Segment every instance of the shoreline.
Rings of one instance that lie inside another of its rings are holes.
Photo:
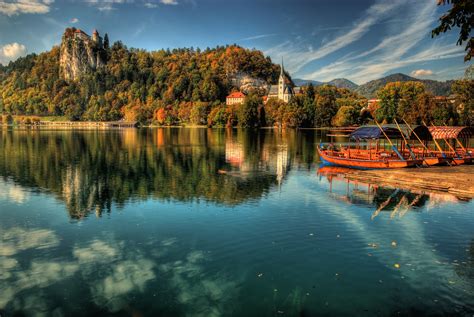
[[[104,121],[105,122],[99,121],[39,121],[31,124],[19,123],[4,124],[0,121],[0,127],[23,128],[62,128],[73,129],[77,128],[98,129],[96,128],[105,129],[128,128],[197,128],[220,129],[264,129],[287,130],[317,130],[326,131],[349,129],[354,127],[325,127],[303,128],[283,128],[272,126],[266,126],[251,128],[241,128],[237,126],[233,127],[210,127],[206,125],[172,125],[168,126],[158,125],[140,125],[136,122],[114,121],[116,122]]]

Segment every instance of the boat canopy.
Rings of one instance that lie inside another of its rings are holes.
[[[416,135],[422,140],[432,140],[432,137],[430,131],[426,126],[418,125],[413,125],[410,129],[407,125],[403,124],[399,124],[405,138],[412,140],[417,140]],[[361,127],[356,130],[350,135],[351,139],[355,140],[376,139],[384,138],[384,136],[381,132],[378,126],[374,125],[367,125]],[[402,136],[396,124],[384,124],[382,127],[389,138],[398,139],[402,139]],[[414,131],[413,133],[411,129]]]
[[[429,130],[434,140],[435,139],[456,139],[454,138],[463,139],[467,139],[471,138],[474,134],[474,128],[470,127],[462,126],[434,126],[429,128]]]
[[[364,126],[360,127],[356,130],[350,134],[350,138],[354,140],[364,140],[377,139],[381,139],[386,138],[378,126],[367,125],[369,126]],[[386,125],[382,126],[382,128],[385,133],[389,138],[399,139],[403,138],[400,132],[397,128],[390,127]]]

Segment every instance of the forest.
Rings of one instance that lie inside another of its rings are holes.
[[[276,83],[280,68],[261,52],[232,45],[203,50],[191,48],[155,51],[151,52],[127,47],[119,41],[105,47],[106,66],[84,75],[78,81],[68,82],[61,78],[59,68],[59,47],[54,47],[51,51],[39,54],[32,54],[0,67],[0,111],[3,123],[10,123],[18,116],[36,116],[41,120],[46,117],[58,117],[73,121],[113,121],[117,120],[136,121],[142,125],[206,125],[216,127],[245,127],[276,126],[293,128],[302,127],[321,127],[359,125],[370,122],[374,116],[381,122],[391,122],[394,118],[403,117],[410,123],[419,123],[423,120],[440,123],[473,125],[474,84],[471,78],[454,82],[453,90],[457,95],[456,102],[440,101],[426,91],[422,82],[403,82],[389,83],[377,92],[378,101],[374,108],[367,107],[367,99],[346,88],[337,88],[331,85],[305,86],[302,94],[296,96],[287,104],[273,98],[264,104],[262,97],[266,93],[259,88],[249,92],[243,104],[229,106],[225,105],[225,98],[229,93],[238,89],[233,81],[236,74],[245,74],[269,84]]]

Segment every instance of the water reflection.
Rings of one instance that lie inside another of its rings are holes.
[[[103,212],[110,212],[112,204],[122,206],[131,200],[144,200],[150,198],[183,201],[205,200],[222,204],[233,205],[252,199],[258,199],[281,184],[292,165],[308,165],[314,160],[315,150],[311,132],[304,136],[293,131],[283,132],[268,131],[262,132],[235,130],[186,129],[165,129],[145,130],[128,129],[113,131],[16,131],[2,130],[0,141],[0,175],[7,179],[11,179],[22,186],[50,191],[64,201],[72,218],[81,218],[94,211],[99,217]],[[15,187],[10,187],[8,195],[20,202],[25,199]]]
[[[183,255],[173,257],[168,254],[177,250],[178,239],[168,238],[161,241],[150,240],[149,244],[156,251],[131,247],[128,241],[118,240],[111,235],[107,235],[76,244],[60,256],[56,249],[56,257],[48,259],[38,250],[48,248],[57,248],[59,244],[57,233],[43,229],[0,228],[2,232],[0,250],[8,250],[0,256],[0,310],[5,308],[9,311],[25,313],[29,316],[67,315],[66,311],[74,311],[74,302],[81,300],[76,298],[70,303],[59,305],[54,301],[64,297],[81,294],[80,298],[90,298],[96,306],[91,309],[106,312],[136,315],[143,314],[129,305],[138,296],[154,297],[161,300],[166,297],[157,290],[165,280],[169,289],[170,295],[180,305],[179,309],[185,316],[220,316],[230,311],[228,305],[239,291],[238,282],[232,279],[223,272],[212,273],[206,272],[205,265],[212,259],[208,253],[200,250],[191,250]],[[57,299],[50,295],[56,293],[64,283],[74,284]],[[34,243],[35,237],[41,238]],[[150,283],[156,284],[150,288]],[[26,251],[29,255],[25,258]]]
[[[320,180],[325,179],[329,182],[329,196],[337,200],[356,205],[371,206],[374,210],[370,218],[373,220],[382,213],[386,214],[392,219],[396,217],[402,218],[410,211],[420,211],[423,206],[428,210],[447,203],[452,204],[468,201],[470,201],[464,198],[459,198],[451,194],[434,193],[412,190],[410,191],[377,184],[372,184],[345,178],[345,173],[349,172],[349,169],[341,167],[322,166],[318,169],[317,174]]]
[[[258,131],[191,129],[158,129],[154,130],[70,131],[3,131],[0,146],[0,231],[0,314],[36,316],[112,315],[117,316],[310,316],[473,315],[474,250],[472,202],[463,202],[451,195],[411,191],[345,180],[341,169],[318,168],[314,145],[320,138],[315,131]],[[95,212],[99,216],[113,211],[110,217],[82,219]]]

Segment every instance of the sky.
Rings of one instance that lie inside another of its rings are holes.
[[[328,81],[335,78],[347,78],[359,84],[394,73],[400,72],[422,79],[446,80],[462,77],[468,64],[463,62],[464,46],[456,46],[458,28],[433,40],[430,33],[448,6],[436,6],[437,0],[219,0],[0,0],[0,63],[5,64],[29,53],[38,53],[50,50],[52,46],[59,45],[65,28],[74,26],[90,34],[94,28],[102,35],[107,32],[111,42],[119,40],[129,47],[151,50],[185,47],[203,48],[229,44],[237,44],[247,48],[260,50],[279,64],[283,58],[286,70],[295,78]]]

